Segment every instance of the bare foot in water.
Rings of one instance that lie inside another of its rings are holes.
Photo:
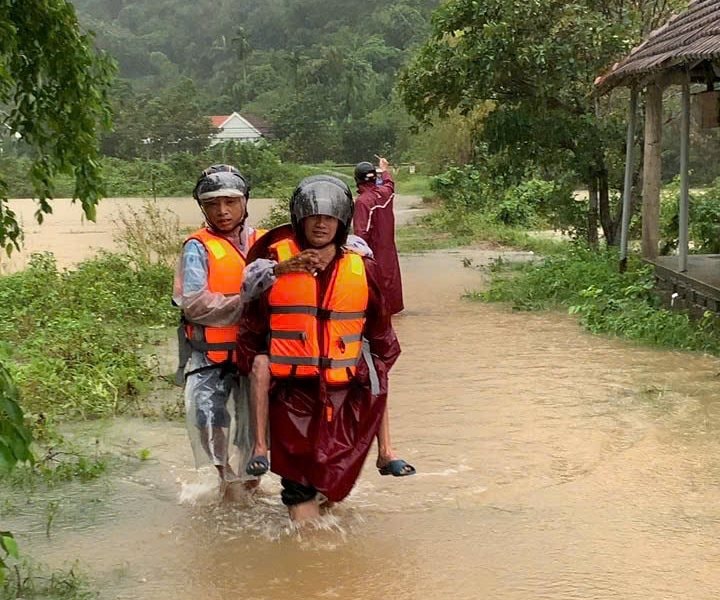
[[[233,481],[222,481],[220,487],[220,497],[222,501],[228,503],[243,502],[253,495],[259,484],[259,479],[244,480],[237,479]]]
[[[320,515],[320,506],[316,499],[312,499],[312,500],[297,504],[288,507],[290,519],[297,525],[300,525],[312,520],[317,519]]]

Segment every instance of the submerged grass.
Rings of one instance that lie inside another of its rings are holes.
[[[147,245],[143,240],[151,239],[153,231],[163,231],[162,240],[178,249],[182,234],[172,214],[162,214],[149,204],[143,213],[134,213],[125,219],[125,253],[103,253],[71,270],[59,270],[52,253],[34,254],[25,270],[0,277],[0,360],[7,368],[16,383],[26,421],[32,429],[34,461],[17,470],[14,476],[0,472],[4,482],[42,482],[47,484],[69,480],[85,481],[101,476],[108,466],[108,459],[91,448],[70,443],[58,430],[62,423],[116,416],[120,414],[149,414],[145,402],[147,393],[158,378],[159,361],[152,349],[158,335],[169,326],[177,324],[178,312],[171,305],[172,273],[170,253]]]
[[[563,307],[571,314],[577,315],[581,324],[591,332],[619,336],[660,347],[704,352],[720,356],[720,319],[708,310],[700,320],[693,320],[688,314],[664,309],[654,291],[654,276],[652,267],[631,256],[626,273],[618,272],[618,257],[615,251],[594,251],[575,245],[570,245],[561,253],[531,264],[516,265],[500,264],[491,269],[493,277],[489,290],[468,295],[473,299],[510,303],[517,310],[540,310]]]
[[[544,255],[552,255],[560,252],[567,245],[565,241],[532,233],[521,228],[504,225],[495,221],[486,214],[440,208],[422,217],[412,224],[399,228],[395,237],[399,252],[418,252],[473,245],[480,243],[531,251]]]
[[[62,569],[51,571],[45,566],[26,560],[21,560],[14,564],[2,586],[0,586],[0,600],[16,600],[20,599],[31,600],[90,600],[98,597],[98,593],[92,590],[87,578],[76,564],[66,570]]]
[[[125,229],[119,240],[126,244],[126,253],[115,254],[103,253],[71,270],[59,270],[52,254],[34,254],[24,271],[0,277],[0,360],[8,369],[19,388],[20,402],[33,435],[33,459],[0,472],[7,497],[0,499],[3,514],[12,511],[12,490],[45,507],[43,517],[48,538],[59,515],[62,503],[51,496],[64,493],[68,481],[81,485],[102,476],[117,459],[92,450],[92,437],[78,445],[59,433],[58,423],[107,417],[125,413],[144,414],[144,395],[157,375],[157,361],[146,349],[157,335],[152,332],[177,323],[177,311],[171,307],[169,298],[172,287],[172,257],[180,246],[181,234],[172,215],[159,212],[154,205],[147,204],[144,213],[135,212],[123,218]],[[48,572],[46,567],[31,564],[19,551],[11,533],[0,531],[0,594],[0,598],[53,598],[73,600],[97,597],[74,566],[67,571]],[[149,241],[163,239],[159,246],[150,245]],[[3,433],[0,419],[0,442]]]

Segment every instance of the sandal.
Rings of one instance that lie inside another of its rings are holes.
[[[267,473],[269,469],[269,462],[267,457],[260,455],[255,456],[247,463],[245,471],[248,475],[255,476],[259,476],[263,475]]]
[[[416,469],[411,465],[402,459],[393,459],[381,467],[378,467],[379,474],[384,476],[389,475],[396,477],[400,477],[413,475],[416,473]]]

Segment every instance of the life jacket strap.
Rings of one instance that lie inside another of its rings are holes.
[[[358,358],[344,359],[333,359],[325,357],[321,357],[319,360],[319,364],[320,368],[326,369],[347,368],[357,366]]]
[[[269,358],[270,362],[281,365],[306,366],[320,366],[320,359],[316,357],[303,357],[283,356],[273,355],[271,354]]]
[[[327,320],[353,320],[366,317],[364,311],[351,312],[333,311],[326,309],[319,309],[313,306],[299,305],[292,305],[290,306],[274,306],[270,307],[270,314],[274,315],[293,314],[306,314],[316,316],[320,319]]]
[[[307,339],[306,332],[302,331],[284,331],[278,330],[276,331],[271,331],[270,337],[273,339],[294,340],[299,340],[303,341]]]
[[[315,316],[319,312],[317,308],[313,306],[297,305],[293,305],[289,306],[270,306],[270,314],[276,315],[287,314],[306,314]]]
[[[376,369],[370,349],[370,345],[368,339],[363,339],[362,348],[362,355],[365,360],[369,370],[370,388],[372,395],[378,395],[380,391],[379,377]]]
[[[346,312],[332,311],[325,309],[318,309],[317,313],[318,319],[329,320],[353,320],[360,319],[365,317],[365,311],[351,312]]]
[[[357,342],[362,340],[362,336],[361,332],[356,334],[351,334],[340,336],[340,341],[345,344],[350,343]]]
[[[194,340],[190,339],[190,345],[193,349],[201,352],[218,351],[234,351],[237,345],[233,342],[211,343],[202,340]]]

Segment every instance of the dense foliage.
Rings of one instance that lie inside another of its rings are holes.
[[[528,175],[582,183],[591,193],[599,193],[599,207],[589,213],[587,231],[593,231],[599,218],[609,244],[618,239],[618,204],[613,202],[612,189],[621,191],[624,144],[625,104],[620,110],[611,102],[598,103],[593,96],[593,80],[638,41],[649,25],[658,24],[686,2],[646,1],[628,3],[621,0],[611,2],[536,0],[519,3],[502,0],[448,0],[435,13],[432,33],[404,72],[399,86],[405,103],[413,115],[424,122],[456,110],[466,114],[491,100],[494,107],[477,133],[477,141],[485,144],[484,151],[503,160],[506,171],[520,180]]]
[[[109,107],[107,91],[113,72],[113,63],[104,55],[93,50],[91,38],[81,32],[72,4],[64,0],[8,0],[0,4],[0,110],[2,129],[0,142],[9,135],[20,139],[30,157],[29,168],[23,172],[39,201],[38,221],[42,222],[42,214],[52,211],[47,199],[54,197],[54,179],[60,173],[72,174],[74,185],[72,196],[79,199],[87,216],[92,219],[102,190],[98,157],[97,133],[102,125],[109,125]],[[0,173],[0,247],[9,251],[20,242],[21,231],[13,213],[7,206],[8,190],[4,176]]]
[[[17,462],[27,461],[30,457],[30,448],[31,439],[30,432],[25,423],[23,413],[19,405],[19,393],[16,386],[4,365],[0,362],[0,474],[4,474],[13,468]]]
[[[411,123],[400,105],[391,101],[397,70],[427,34],[430,15],[440,0],[401,0],[391,3],[369,0],[360,4],[346,0],[205,0],[189,3],[178,0],[74,0],[82,22],[96,32],[98,44],[118,60],[123,84],[112,93],[117,117],[114,134],[104,141],[105,151],[121,157],[142,156],[160,159],[161,143],[155,143],[158,127],[166,127],[168,132],[202,132],[202,117],[229,114],[234,111],[259,115],[270,121],[275,137],[283,140],[283,158],[308,162],[331,160],[341,162],[372,158],[374,152],[397,156]],[[138,146],[143,138],[152,137],[151,149]]]
[[[703,254],[720,254],[720,179],[717,179],[705,188],[692,191],[689,196],[689,226],[688,237],[690,244],[689,252]],[[668,254],[677,249],[679,226],[679,217],[678,213],[680,189],[679,181],[676,179],[664,188],[661,197],[661,237],[662,243],[661,250],[662,254]]]
[[[127,160],[111,157],[102,158],[99,162],[102,169],[105,190],[108,197],[122,197],[189,196],[196,182],[197,175],[210,164],[226,162],[236,165],[250,179],[254,196],[273,196],[285,191],[301,177],[297,166],[282,162],[275,149],[267,143],[249,144],[229,142],[197,152],[178,152],[167,156],[164,160],[143,158]],[[29,159],[21,156],[0,156],[0,169],[7,174],[7,182],[11,197],[19,198],[32,197],[33,193],[32,185],[22,174],[29,164]],[[73,187],[73,179],[61,176],[54,182],[58,197],[70,197]]]

